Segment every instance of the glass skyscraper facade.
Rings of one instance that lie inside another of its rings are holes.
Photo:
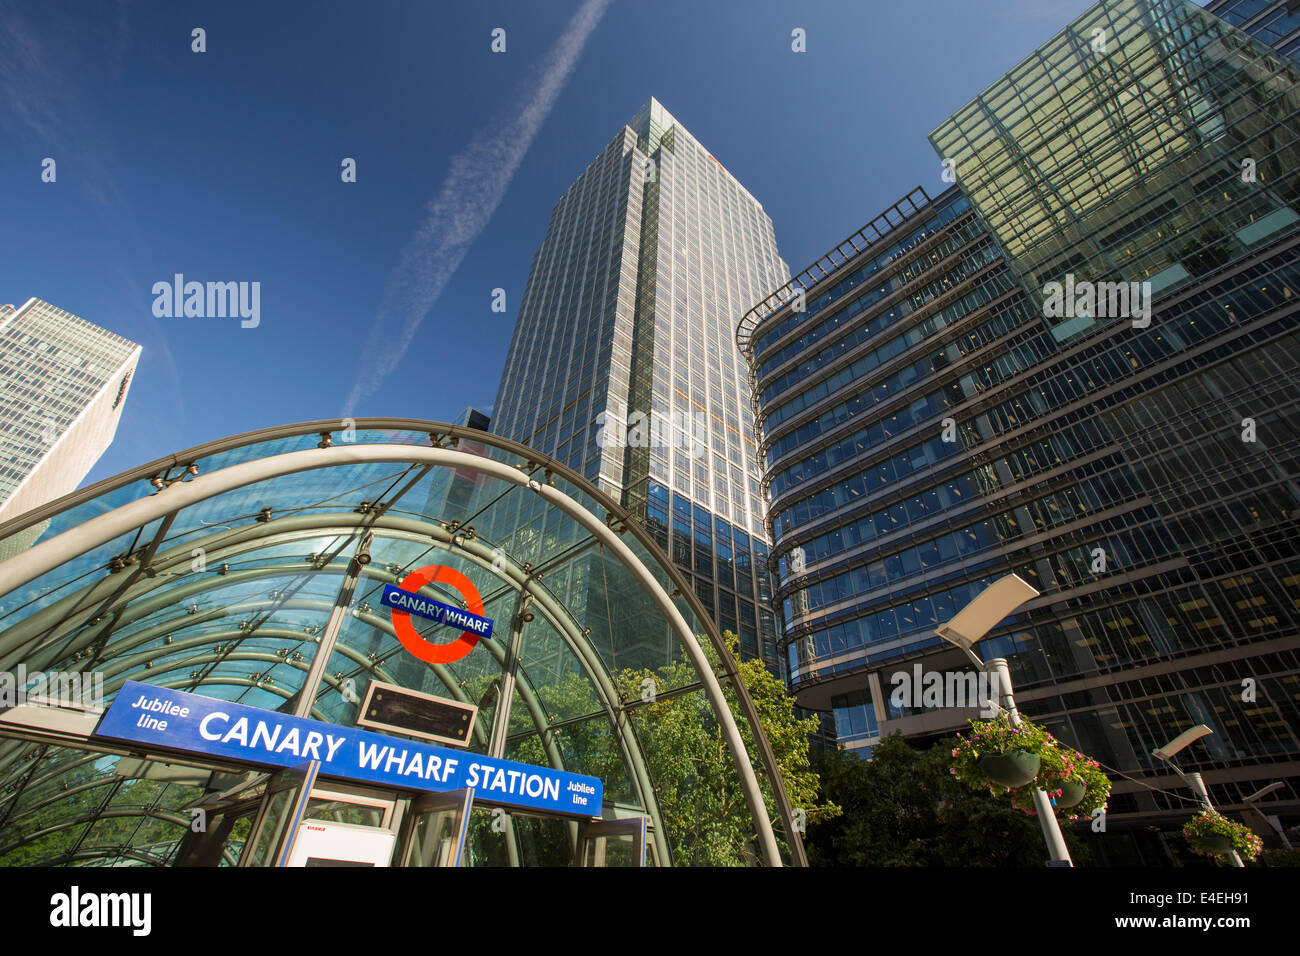
[[[1201,770],[1218,804],[1229,808],[1274,779],[1286,785],[1268,798],[1286,814],[1300,806],[1300,513],[1300,236],[1297,194],[1297,66],[1190,3],[1107,0],[1095,6],[931,135],[958,182],[933,200],[918,190],[862,233],[758,304],[736,334],[752,365],[789,684],[803,705],[833,713],[840,743],[865,755],[882,735],[898,731],[921,743],[954,732],[976,710],[930,709],[890,699],[898,671],[962,671],[965,659],[933,632],[992,581],[1014,571],[1042,593],[980,643],[982,658],[1008,657],[1020,709],[1112,770],[1111,819],[1122,826],[1181,823],[1186,803],[1161,791],[1180,787],[1150,752],[1198,722],[1215,731],[1179,756],[1184,768]],[[1083,312],[1064,320],[1045,309],[1044,285],[1077,271],[1080,280],[1147,282],[1154,305],[1149,323]],[[1107,851],[1132,862],[1156,852],[1152,837]],[[1090,45],[1099,28],[1109,37],[1105,52]]]
[[[735,323],[752,304],[790,275],[778,253],[771,221],[758,201],[656,100],[647,102],[558,201],[528,278],[492,417],[493,430],[565,463],[624,504],[689,578],[701,602],[720,627],[740,635],[742,651],[778,668],[755,442],[745,369],[732,337]],[[528,533],[529,521],[515,522],[515,535]]]
[[[1032,291],[1071,273],[1090,280],[1147,283],[1156,297],[1186,286],[1300,225],[1300,128],[1294,64],[1191,3],[1127,0],[1096,4],[1025,61],[938,127],[930,138]],[[1091,326],[1105,317],[1098,313],[1061,317],[1052,330],[1063,341],[1090,334]]]
[[[1294,0],[1210,0],[1205,6],[1207,11],[1242,29],[1257,39],[1294,58],[1300,58],[1300,5]]]
[[[0,305],[0,522],[73,491],[113,440],[134,369],[141,353],[140,346],[35,297],[19,307]]]

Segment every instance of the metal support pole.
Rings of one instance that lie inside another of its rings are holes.
[[[503,758],[516,683],[524,625],[531,615],[527,613],[531,600],[531,593],[521,589],[516,604],[515,613],[512,619],[512,632],[503,666],[503,673],[488,754],[496,758]],[[539,727],[539,732],[545,733],[545,729]]]
[[[1074,866],[1049,798],[1043,789],[1034,789],[1033,799],[1041,829],[1048,848],[1052,864]],[[1022,721],[1015,704],[1007,659],[999,657],[986,661],[985,670],[997,680],[1000,691],[1001,704],[1008,713],[1013,727],[1021,727]]]
[[[310,717],[313,703],[344,622],[350,611],[351,604],[362,566],[354,555],[350,562],[330,616],[321,636],[309,671],[302,685],[293,715],[297,717]]]
[[[1292,850],[1294,848],[1283,827],[1279,815],[1268,815],[1266,819],[1277,834],[1286,850]]]
[[[520,589],[512,622],[512,633],[503,664],[503,675],[498,696],[498,702],[488,752],[488,756],[500,758],[504,755],[517,677],[526,613],[533,597],[530,592]],[[516,868],[520,866],[520,861],[516,836],[511,815],[506,813],[503,822],[509,867]],[[539,733],[544,736],[548,731],[543,727],[539,727]]]
[[[1193,791],[1201,802],[1204,809],[1213,812],[1217,812],[1211,802],[1207,788],[1199,772],[1193,772],[1184,775]],[[1244,863],[1234,849],[1227,854],[1231,863],[1235,867],[1244,867]]]

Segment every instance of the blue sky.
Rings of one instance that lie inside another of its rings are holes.
[[[93,481],[200,442],[276,424],[354,414],[450,420],[467,405],[492,403],[528,269],[556,199],[645,100],[654,95],[766,206],[784,258],[796,272],[919,184],[934,194],[944,185],[925,134],[1090,5],[1084,0],[911,0],[907,3],[752,0],[585,0],[322,3],[0,2],[0,209],[0,302],[20,303],[35,295],[139,342],[145,348],[115,442],[87,479]],[[154,317],[152,287],[177,273],[189,280],[260,282],[260,325],[244,329],[237,318]],[[342,158],[357,160],[357,183],[341,182]],[[507,312],[490,311],[493,288],[507,290]],[[806,30],[807,53],[791,52],[791,30]],[[45,156],[57,161],[57,182],[40,181]],[[206,53],[190,50],[194,27],[206,30]],[[491,31],[506,30],[506,53],[493,54]],[[402,326],[418,320],[408,348],[402,349]]]

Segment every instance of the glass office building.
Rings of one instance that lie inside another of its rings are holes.
[[[0,305],[0,522],[74,490],[112,441],[141,348],[133,342],[34,297],[20,306]]]
[[[271,428],[177,452],[0,524],[0,543],[39,527],[37,543],[0,565],[0,865],[365,865],[396,866],[739,865],[803,860],[769,823],[792,818],[772,753],[732,658],[678,571],[618,504],[558,462],[475,428],[404,419],[362,419],[342,431],[337,420]],[[495,541],[484,536],[525,498],[541,501],[549,536]],[[573,567],[599,553],[597,599],[575,608],[565,600]],[[454,622],[397,611],[414,599],[440,602],[460,615]],[[494,622],[490,635],[461,632],[466,613]],[[602,589],[643,596],[609,613]],[[703,765],[692,759],[702,747],[717,757]]]
[[[1096,4],[990,88],[939,126],[929,137],[1033,293],[1069,275],[1084,280],[1146,284],[1156,298],[1184,287],[1300,225],[1300,138],[1295,64],[1189,2],[1117,0]],[[1113,319],[1099,306],[1057,319],[1052,330],[1062,342],[1088,335],[1094,323]]]
[[[1110,814],[1122,831],[1147,823],[1170,829],[1186,816],[1179,783],[1150,753],[1195,723],[1215,730],[1179,757],[1183,767],[1201,770],[1218,804],[1230,808],[1275,779],[1272,810],[1292,817],[1300,806],[1300,487],[1294,481],[1300,459],[1300,205],[1296,198],[1297,65],[1192,5],[1109,1],[1096,6],[937,130],[932,137],[958,184],[933,199],[918,190],[760,304],[740,324],[736,338],[751,360],[790,686],[805,706],[833,712],[840,742],[862,754],[895,729],[922,743],[956,731],[976,709],[928,708],[893,696],[898,672],[964,670],[964,658],[933,632],[988,584],[1014,571],[1043,593],[981,642],[981,655],[1008,657],[1020,709],[1116,772]],[[1077,270],[1079,279],[1151,282],[1151,322],[1100,315],[1052,316],[1042,286]],[[1110,859],[1161,860],[1160,837],[1105,844]],[[1099,27],[1113,39],[1105,56],[1088,44]],[[1257,181],[1242,180],[1240,158],[1255,157]]]
[[[752,418],[742,362],[731,335],[736,321],[755,301],[790,275],[778,254],[772,224],[761,205],[658,101],[651,99],[557,202],[529,275],[493,413],[493,430],[562,461],[623,503],[683,572],[708,613],[722,629],[739,634],[742,651],[778,668]],[[534,524],[523,518],[511,522],[522,534]]]
[[[1292,58],[1300,58],[1300,5],[1294,0],[1210,0],[1205,5],[1206,10]]]

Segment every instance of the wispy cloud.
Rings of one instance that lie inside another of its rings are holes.
[[[59,130],[57,116],[49,97],[48,61],[40,43],[26,22],[10,4],[2,4],[0,10],[0,99],[17,119],[43,138],[52,139]]]
[[[543,122],[550,113],[589,36],[605,12],[610,0],[585,0],[527,85],[529,91],[510,120],[494,129],[480,131],[463,151],[455,156],[437,197],[428,204],[428,216],[404,249],[389,282],[361,362],[357,380],[345,404],[344,416],[350,416],[360,401],[374,393],[402,359],[419,328],[473,243],[490,221]]]
[[[78,182],[103,206],[124,202],[112,172],[112,152],[88,113],[86,103],[90,84],[103,81],[100,73],[103,57],[92,30],[79,23],[72,23],[56,8],[54,16],[44,16],[38,28],[11,3],[0,0],[0,125],[19,135],[34,135],[60,165],[79,169]],[[117,21],[118,38],[114,56],[121,56],[129,37],[120,4]]]

